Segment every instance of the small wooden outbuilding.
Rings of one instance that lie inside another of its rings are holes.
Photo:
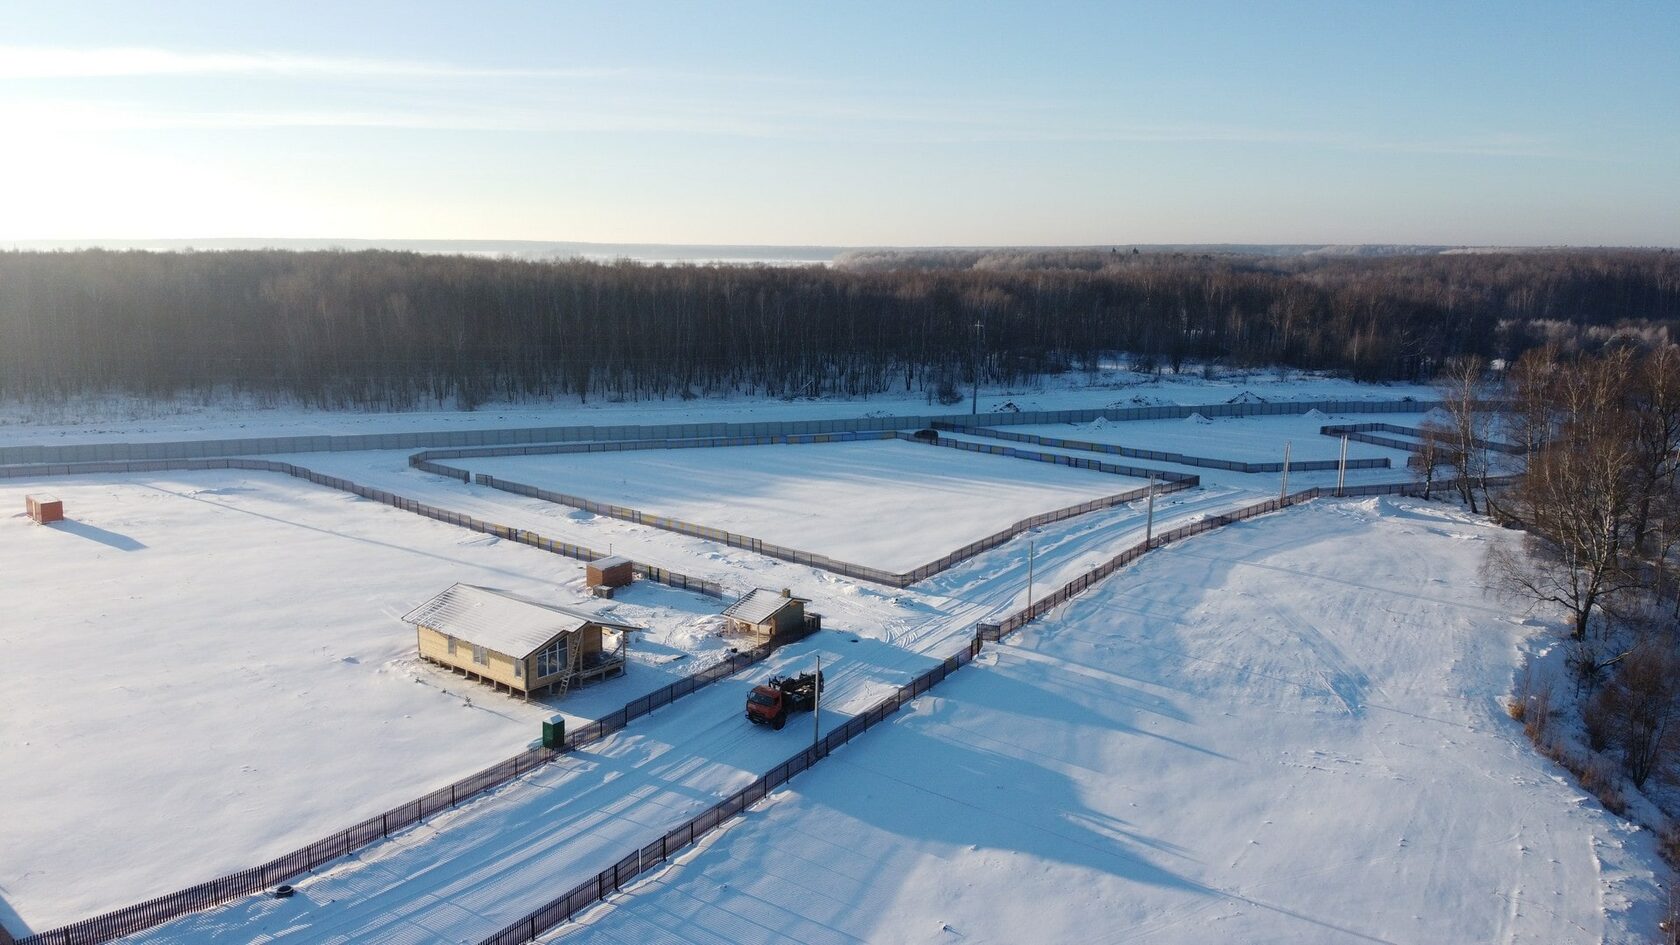
[[[775,638],[790,635],[802,635],[813,622],[820,625],[820,615],[805,613],[804,606],[810,600],[794,597],[788,589],[778,591],[761,588],[754,590],[738,600],[723,612],[731,632],[750,635],[760,642],[768,642]]]
[[[43,494],[26,495],[26,508],[28,517],[40,525],[63,520],[63,510],[62,501],[54,496]]]
[[[596,559],[587,565],[586,576],[586,585],[591,588],[605,587],[614,588],[629,586],[634,579],[633,564],[631,560],[623,556],[614,555]]]
[[[641,628],[579,609],[533,601],[504,591],[458,583],[407,614],[402,620],[416,627],[418,651],[424,659],[525,698],[535,694],[564,694],[571,686],[625,672],[629,633]]]

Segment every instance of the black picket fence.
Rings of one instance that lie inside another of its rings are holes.
[[[934,424],[935,429],[975,436],[1015,442],[1022,442],[1054,448],[1100,453],[1203,468],[1211,468],[1244,473],[1282,473],[1284,465],[1282,461],[1253,463],[1165,451],[1148,450],[1117,445],[1032,434],[1018,433],[992,428],[943,423]],[[1335,470],[1340,467],[1340,460],[1292,460],[1288,463],[1290,471],[1318,471]],[[1351,459],[1347,460],[1347,469],[1391,468],[1390,459],[1384,457]]]
[[[632,850],[605,869],[482,940],[479,945],[519,945],[530,942],[616,892],[638,877],[661,866],[674,854],[690,846],[844,744],[878,724],[971,661],[988,642],[996,642],[1066,602],[1154,548],[1293,505],[1322,494],[1315,488],[1217,515],[1164,532],[1126,550],[1037,601],[995,623],[978,623],[975,636],[965,648],[825,736],[816,746],[802,750],[755,781],[648,844]]]
[[[562,749],[532,748],[425,795],[258,866],[250,868],[137,904],[17,940],[15,945],[93,945],[128,936],[179,917],[269,889],[506,784],[571,752],[600,740],[626,727],[630,722],[765,659],[778,648],[809,635],[816,623],[808,623],[803,631],[783,635],[768,644],[737,653],[662,688],[627,702],[623,708],[568,732]]]
[[[803,771],[869,729],[884,722],[905,705],[924,694],[975,657],[981,648],[977,640],[836,728],[740,790],[649,843],[630,852],[606,869],[482,940],[481,945],[513,945],[528,942],[617,891],[638,876],[656,868]]]

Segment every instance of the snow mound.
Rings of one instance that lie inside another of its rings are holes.
[[[1244,390],[1235,396],[1226,401],[1227,403],[1234,404],[1256,404],[1268,402],[1266,398],[1260,396],[1248,390]]]
[[[1105,417],[1098,417],[1091,421],[1078,427],[1079,429],[1089,431],[1100,431],[1107,428],[1112,424]]]
[[[1315,420],[1320,419],[1327,419],[1328,415],[1315,408],[1305,413],[1304,417]]]
[[[1211,424],[1212,420],[1198,412],[1194,412],[1185,418],[1185,422],[1200,424]]]

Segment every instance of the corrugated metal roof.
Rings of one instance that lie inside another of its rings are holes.
[[[724,616],[756,625],[767,620],[785,606],[793,602],[807,603],[807,599],[784,596],[780,591],[761,588],[752,591],[737,601],[724,611]]]
[[[538,602],[494,589],[458,583],[416,608],[402,619],[407,623],[425,626],[467,642],[488,648],[515,658],[523,658],[539,650],[561,633],[577,631],[588,622],[619,630],[635,630],[640,628],[582,610]]]

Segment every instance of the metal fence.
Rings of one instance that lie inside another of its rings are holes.
[[[1314,488],[1203,519],[1156,535],[1150,542],[1137,544],[997,623],[979,623],[975,636],[965,648],[825,736],[819,743],[796,754],[760,778],[650,843],[628,852],[610,866],[481,941],[480,945],[519,945],[531,941],[623,888],[625,884],[667,862],[673,855],[690,846],[838,748],[879,723],[974,659],[986,642],[996,642],[1066,602],[1154,548],[1324,495],[1324,490]],[[1403,483],[1371,488],[1401,491],[1420,488],[1416,483]]]
[[[341,478],[322,474],[294,464],[276,461],[234,457],[230,458],[87,463],[0,467],[0,478],[29,478],[73,475],[240,469],[280,473],[338,490],[451,525],[523,544],[555,554],[583,561],[591,561],[604,557],[605,553],[579,545],[547,538],[537,533],[465,515]],[[644,579],[717,598],[732,596],[721,584],[642,562],[633,562],[633,571]]]
[[[1138,559],[1152,549],[1240,521],[1277,511],[1309,500],[1324,497],[1366,497],[1388,495],[1420,496],[1426,491],[1422,482],[1391,483],[1336,487],[1315,487],[1208,517],[1157,533],[1149,541],[1134,545],[1040,599],[994,623],[985,624],[978,635],[984,641],[996,641],[1061,605],[1122,567]],[[1433,484],[1432,489],[1445,491],[1456,486],[1458,479]],[[1484,483],[1493,486],[1507,485],[1514,477],[1496,477]]]
[[[611,866],[481,941],[483,945],[514,945],[526,943],[622,888],[626,883],[662,864],[803,771],[869,729],[885,721],[906,704],[924,694],[975,657],[981,648],[977,640],[830,732],[812,746],[799,751],[750,784],[649,843],[629,852]]]
[[[1199,484],[1199,476],[1169,470],[1111,463],[1078,457],[941,437],[936,440],[921,439],[911,434],[899,433],[897,438],[936,446],[1060,465],[1141,479],[1152,478],[1160,482]]]
[[[479,485],[588,511],[592,513],[702,539],[861,580],[899,588],[910,586],[983,552],[999,546],[1030,529],[1146,498],[1150,488],[1142,487],[1028,517],[908,572],[896,572],[776,544],[756,537],[648,512],[632,507],[607,503],[481,473],[469,477]],[[1156,493],[1167,494],[1199,485],[1197,476],[1169,471],[1142,469],[1025,450],[966,443],[942,438],[932,442],[898,431],[882,432],[711,438],[693,440],[622,441],[579,444],[545,444],[424,451],[409,457],[410,466],[468,482],[469,471],[437,462],[442,459],[547,455],[683,448],[710,448],[773,445],[797,445],[895,439],[1083,468],[1140,478],[1152,475],[1162,479]]]
[[[1439,402],[1404,399],[1387,401],[1320,401],[1154,406],[1053,411],[1016,411],[985,414],[931,414],[802,421],[777,421],[603,426],[583,425],[372,434],[271,437],[138,443],[129,442],[0,447],[0,465],[24,464],[197,459],[244,455],[336,451],[399,450],[605,440],[696,438],[876,431],[928,427],[939,421],[979,426],[1089,422],[1099,418],[1114,421],[1184,418],[1195,412],[1212,418],[1301,414],[1315,409],[1329,414],[1426,412]]]
[[[1426,433],[1420,428],[1378,422],[1372,423],[1329,425],[1321,427],[1320,434],[1328,436],[1344,436],[1351,440],[1402,450],[1417,452],[1422,449],[1421,440],[1426,439]],[[1476,448],[1513,455],[1521,455],[1526,451],[1520,446],[1473,436],[1472,443]],[[1377,433],[1389,433],[1413,438],[1411,441],[1373,435]]]
[[[532,748],[428,794],[258,866],[214,879],[161,897],[17,940],[15,945],[94,945],[136,933],[179,917],[249,895],[259,893],[485,793],[626,727],[631,721],[763,660],[780,647],[809,635],[815,624],[809,622],[804,631],[780,636],[772,642],[732,655],[702,670],[628,702],[619,710],[568,732],[562,749]]]
[[[1254,463],[1206,457],[1174,452],[1140,449],[1111,444],[1005,431],[992,428],[940,423],[935,428],[974,436],[1028,443],[1055,448],[1108,454],[1195,467],[1219,469],[1243,473],[1281,473],[1284,465],[1281,461]],[[1336,470],[1341,466],[1339,460],[1290,460],[1290,471],[1313,471]],[[1349,459],[1346,466],[1350,469],[1391,468],[1390,459],[1382,458]]]
[[[999,640],[1069,600],[1154,548],[1332,492],[1315,488],[1207,518],[1162,532],[1146,544],[1135,545],[997,623],[979,625],[975,639],[965,648],[830,733],[817,746],[803,750],[749,785],[653,842],[630,853],[610,867],[485,940],[498,945],[526,942],[621,888],[628,881],[662,863],[844,743],[881,722],[973,659],[984,642]],[[261,865],[120,910],[18,940],[17,945],[92,945],[135,933],[180,916],[261,891],[363,847],[531,771],[557,758],[562,750],[531,749],[423,797]],[[568,733],[564,751],[570,751],[620,730],[631,721],[760,660],[797,635],[742,653],[630,702],[619,711]],[[1342,495],[1414,494],[1423,488],[1416,482],[1344,488]]]

